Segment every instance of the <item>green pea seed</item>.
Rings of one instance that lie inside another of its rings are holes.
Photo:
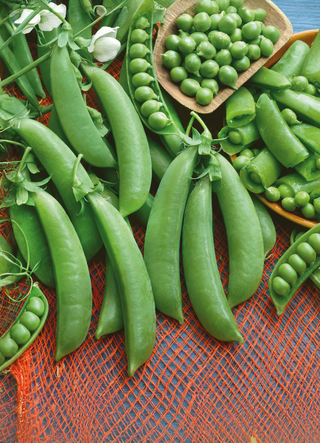
[[[159,111],[162,105],[162,103],[156,100],[146,100],[141,106],[140,110],[142,115],[147,118],[153,113]]]
[[[170,69],[171,69],[180,65],[182,61],[181,56],[177,51],[169,50],[162,54],[162,62],[164,66]]]
[[[141,86],[137,88],[134,93],[134,96],[137,101],[142,103],[143,102],[147,100],[151,100],[152,99],[157,98],[157,97],[152,89],[148,86]]]
[[[247,148],[246,148],[242,150],[240,155],[243,155],[249,158],[254,158],[254,154],[252,150]]]
[[[310,203],[308,203],[302,207],[301,208],[301,212],[305,218],[309,219],[313,219],[315,217],[316,213],[314,206]]]
[[[268,187],[265,192],[265,196],[268,201],[274,202],[278,201],[281,197],[281,196],[280,192],[278,188],[274,187],[270,186],[272,187]]]
[[[290,284],[293,284],[297,279],[298,278],[297,273],[293,267],[288,263],[284,263],[279,267],[278,272],[279,276],[281,277]]]
[[[148,33],[142,29],[134,29],[131,33],[131,41],[134,43],[144,43],[148,38]]]
[[[196,100],[200,105],[205,106],[210,104],[213,98],[213,93],[210,89],[201,87],[197,92],[196,95]]]
[[[26,343],[27,343],[31,336],[30,332],[23,324],[19,323],[13,325],[10,331],[11,337],[18,345],[22,345]]]
[[[292,197],[286,197],[282,199],[281,204],[284,209],[289,212],[294,212],[296,209],[297,205],[295,199]]]
[[[257,184],[261,184],[262,180],[261,182],[261,178],[257,173],[253,172],[250,175],[251,180],[255,183]]]
[[[209,15],[205,12],[201,12],[197,14],[196,14],[193,19],[193,23],[192,23],[196,31],[203,32],[205,32],[209,30],[211,26],[211,20]]]
[[[303,242],[299,244],[296,249],[297,254],[307,263],[310,264],[316,259],[316,252],[310,244],[306,242]]]
[[[291,89],[295,90],[296,91],[304,91],[308,85],[309,83],[307,78],[303,76],[295,76],[291,81]]]
[[[267,38],[264,38],[261,42],[260,44],[261,54],[266,57],[269,57],[273,52],[273,44],[271,40]]]
[[[193,97],[195,96],[200,87],[200,85],[197,81],[193,79],[188,78],[184,80],[183,80],[180,85],[180,88],[183,93],[188,96]]]
[[[129,69],[132,74],[135,74],[141,72],[145,72],[151,65],[145,59],[141,58],[136,58],[132,60],[131,60],[129,64]]]
[[[234,161],[233,163],[233,167],[238,171],[242,169],[244,167],[248,165],[251,159],[243,155],[239,155]]]
[[[202,80],[201,85],[202,88],[206,88],[210,89],[213,93],[214,95],[218,95],[217,94],[219,90],[219,87],[218,82],[214,79],[212,79],[206,78]]]
[[[172,50],[177,51],[179,48],[179,42],[181,38],[179,36],[174,34],[169,34],[165,41],[165,45],[167,50]]]
[[[303,191],[299,191],[295,196],[295,198],[297,205],[301,206],[305,206],[310,200],[310,196],[307,192]]]
[[[193,18],[190,14],[184,13],[177,18],[176,23],[178,29],[182,29],[185,32],[191,31],[190,30],[193,24]]]
[[[178,83],[179,83],[188,77],[188,74],[185,68],[181,66],[177,66],[177,67],[172,68],[170,72],[170,77],[173,82]]]
[[[311,245],[318,255],[319,253],[320,255],[320,234],[318,233],[314,233],[310,235],[308,241],[310,245]]]
[[[145,29],[149,27],[150,25],[150,24],[147,18],[142,16],[138,18],[135,24],[135,27],[141,29]]]
[[[280,196],[281,198],[290,197],[294,197],[294,193],[289,186],[285,184],[281,184],[278,188],[279,192],[280,192]]]
[[[169,122],[169,121],[166,115],[162,112],[155,112],[151,114],[148,119],[148,123],[152,129],[153,128],[155,130],[161,130],[165,128]]]
[[[139,87],[140,86],[148,86],[154,79],[152,76],[145,72],[140,72],[135,74],[134,74],[132,78],[132,83],[135,88]]]
[[[288,263],[295,269],[298,274],[302,274],[306,270],[307,266],[305,261],[297,254],[292,254],[288,259]]]
[[[232,130],[228,132],[228,134],[230,142],[237,145],[242,143],[242,138],[238,131]]]
[[[11,337],[7,336],[5,337],[3,337],[0,341],[0,352],[5,356],[3,357],[9,358],[13,357],[17,352],[18,350],[18,346],[17,344]]]
[[[286,108],[281,111],[281,112],[285,120],[289,126],[290,126],[301,123],[297,120],[297,116],[295,113],[295,112],[288,108]]]
[[[28,311],[26,311],[21,315],[20,319],[20,323],[24,325],[28,330],[33,332],[34,331],[37,329],[40,323],[40,319],[37,315],[32,312]]]
[[[284,295],[290,290],[290,286],[289,283],[282,278],[278,276],[276,276],[273,280],[272,284],[273,286],[274,291],[279,295],[285,296]]]
[[[135,43],[130,47],[129,52],[129,54],[131,58],[143,58],[150,52],[146,45],[145,45],[142,43]]]

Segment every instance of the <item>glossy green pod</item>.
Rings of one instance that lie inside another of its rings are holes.
[[[221,165],[222,180],[221,181],[221,187],[216,193],[218,199],[226,229],[228,245],[229,259],[229,275],[227,296],[230,307],[233,307],[249,299],[255,292],[259,286],[262,277],[264,262],[264,247],[261,229],[257,214],[251,198],[247,190],[242,183],[238,174],[229,161],[219,154],[216,154]]]
[[[10,337],[10,332],[13,326],[19,323],[21,316],[25,313],[28,306],[29,301],[34,297],[39,298],[42,302],[44,306],[44,311],[40,317],[40,321],[38,327],[31,333],[30,338],[26,343],[18,347],[18,349],[14,356],[10,358],[6,358],[0,366],[0,372],[1,372],[17,359],[34,341],[39,334],[45,323],[48,315],[49,306],[46,297],[40,289],[37,282],[32,285],[30,293],[25,302],[23,307],[18,315],[15,320],[14,324],[4,333],[0,339],[1,340],[6,337]]]
[[[235,341],[243,343],[243,338],[239,330],[228,303],[222,284],[217,264],[214,247],[212,212],[212,194],[211,183],[207,175],[197,183],[188,198],[185,213],[183,225],[182,244],[182,257],[184,273],[188,294],[192,305],[201,323],[207,332],[215,338],[224,341]]]

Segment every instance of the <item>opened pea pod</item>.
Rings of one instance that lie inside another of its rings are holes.
[[[262,139],[256,124],[254,120],[244,125],[236,128],[232,128],[228,125],[224,126],[218,134],[218,138],[222,139],[220,142],[222,150],[229,155],[233,155],[238,153],[242,151],[247,148],[251,147],[257,142]]]
[[[23,307],[17,317],[14,323],[3,335],[0,339],[0,372],[3,370],[16,360],[33,342],[39,334],[44,325],[48,315],[49,306],[46,297],[40,289],[38,283],[34,283]]]
[[[320,265],[320,225],[318,224],[297,239],[282,256],[279,260],[274,268],[270,277],[268,287],[271,298],[279,316],[284,312],[288,304],[299,288],[303,283]]]

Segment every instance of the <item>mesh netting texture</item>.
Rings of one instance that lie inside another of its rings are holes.
[[[222,343],[209,336],[199,322],[188,298],[181,264],[184,322],[181,326],[174,320],[158,313],[155,348],[149,361],[140,368],[132,378],[128,377],[123,331],[96,340],[94,336],[101,306],[105,279],[105,265],[99,256],[89,262],[93,292],[93,305],[91,325],[87,338],[80,348],[56,364],[54,360],[55,347],[56,303],[54,291],[40,285],[48,299],[50,307],[48,319],[41,333],[27,351],[0,375],[0,442],[69,442],[200,442],[249,443],[252,436],[259,442],[278,443],[319,442],[320,438],[318,423],[320,406],[319,370],[320,366],[319,339],[319,305],[318,291],[309,280],[300,288],[282,316],[278,318],[268,293],[268,278],[276,262],[289,245],[289,238],[294,225],[272,213],[277,231],[277,243],[266,259],[263,276],[259,288],[250,300],[233,309],[233,313],[245,340],[244,344]],[[228,283],[228,254],[226,234],[221,214],[214,204],[215,247],[218,266],[225,291]],[[142,253],[145,229],[134,225],[134,235]],[[121,62],[121,56],[108,70],[118,79]],[[90,95],[92,104],[96,105],[95,95]],[[47,122],[47,115],[40,121]]]

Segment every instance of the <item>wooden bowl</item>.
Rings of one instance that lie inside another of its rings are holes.
[[[154,49],[153,55],[156,73],[158,80],[165,90],[177,101],[189,109],[201,114],[206,114],[211,113],[219,107],[235,90],[227,86],[220,90],[209,105],[205,106],[199,105],[193,97],[189,97],[183,94],[180,90],[179,84],[173,83],[169,75],[169,71],[162,63],[162,54],[166,51],[165,40],[169,34],[177,34],[178,30],[176,24],[176,20],[178,16],[185,12],[195,15],[194,10],[199,0],[176,0],[167,10],[165,16],[165,23],[160,26]],[[281,10],[270,0],[246,0],[244,4],[254,9],[262,8],[267,11],[267,15],[264,21],[264,25],[273,25],[279,28],[281,35],[279,39],[274,45],[274,49],[273,54],[269,57],[262,57],[258,60],[252,63],[249,69],[243,73],[239,73],[239,76],[235,84],[238,89],[244,83],[282,48],[292,36],[292,26],[289,20]]]
[[[298,212],[291,213],[283,209],[279,203],[273,203],[269,201],[265,198],[263,194],[258,194],[257,197],[269,208],[281,216],[299,225],[309,228],[311,228],[319,222],[303,218]],[[266,63],[265,67],[271,68],[282,56],[291,45],[297,40],[302,40],[310,46],[315,38],[318,32],[317,28],[316,30],[310,30],[301,32],[294,34],[288,42]],[[231,156],[232,162],[237,156]]]

